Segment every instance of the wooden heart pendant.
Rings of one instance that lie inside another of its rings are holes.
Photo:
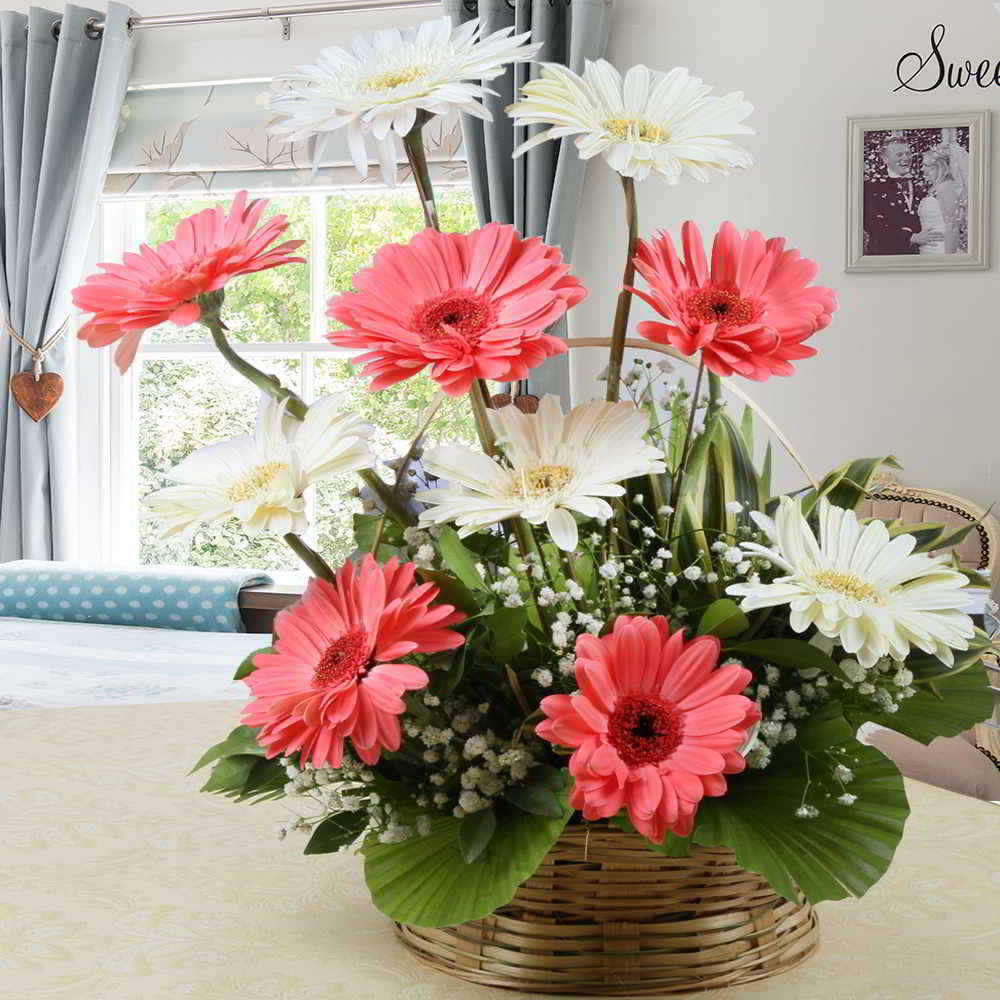
[[[44,419],[54,408],[63,394],[64,384],[62,376],[56,373],[42,373],[37,380],[31,371],[15,374],[10,380],[10,389],[18,405],[37,423]]]

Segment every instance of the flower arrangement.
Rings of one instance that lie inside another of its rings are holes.
[[[241,801],[284,800],[292,812],[281,833],[305,832],[307,855],[360,846],[374,903],[398,922],[439,927],[481,917],[509,901],[570,824],[606,821],[645,837],[649,851],[680,858],[697,847],[725,846],[782,895],[815,901],[863,894],[888,868],[909,809],[896,766],[854,736],[862,722],[882,722],[921,741],[957,733],[990,714],[982,658],[991,641],[962,611],[970,575],[945,553],[961,539],[940,526],[859,519],[854,510],[886,455],[848,462],[790,496],[771,494],[771,445],[759,461],[754,406],[735,417],[723,397],[726,379],[787,376],[816,350],[805,343],[829,324],[837,305],[832,290],[813,284],[817,266],[778,239],[723,224],[708,257],[695,224],[682,227],[680,255],[667,232],[639,240],[635,181],[651,175],[705,179],[751,163],[731,141],[752,109],[737,93],[719,99],[681,68],[662,75],[639,65],[622,75],[602,61],[582,74],[547,64],[509,111],[519,122],[548,126],[526,144],[572,136],[582,157],[602,156],[622,178],[628,235],[624,277],[610,339],[605,398],[565,410],[554,396],[533,406],[492,396],[485,380],[517,380],[568,345],[545,332],[586,294],[558,249],[494,223],[467,235],[440,232],[420,137],[428,117],[453,107],[485,114],[469,76],[485,80],[535,53],[520,37],[479,37],[477,25],[452,30],[445,19],[407,34],[382,33],[297,72],[296,89],[275,101],[289,136],[347,127],[362,169],[368,132],[395,169],[394,135],[401,137],[424,205],[427,227],[405,245],[386,245],[329,308],[332,344],[356,348],[373,392],[427,369],[446,395],[465,396],[476,418],[481,448],[445,445],[423,451],[419,437],[390,475],[374,466],[366,426],[331,397],[310,404],[239,357],[225,338],[224,285],[244,272],[297,263],[282,217],[263,222],[264,203],[237,196],[229,213],[206,211],[182,223],[174,240],[129,256],[76,289],[75,302],[94,316],[79,335],[95,347],[119,340],[118,365],[127,368],[143,330],[163,320],[205,324],[226,360],[262,390],[256,434],[203,448],[174,471],[177,484],[147,498],[169,532],[237,516],[250,528],[281,533],[313,574],[301,602],[277,615],[273,643],[249,657],[236,671],[251,693],[240,726],[199,760],[213,769],[204,789]],[[304,491],[317,480],[357,470],[373,502],[355,518],[357,558],[333,568],[304,542]],[[662,318],[639,323],[638,334],[697,371],[691,390],[666,361],[623,365],[633,297],[647,301]]]

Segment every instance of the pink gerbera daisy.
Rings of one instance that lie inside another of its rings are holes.
[[[521,240],[513,226],[493,223],[467,234],[422,230],[407,245],[389,244],[377,251],[372,265],[354,277],[355,290],[330,300],[328,315],[348,328],[330,332],[326,339],[338,346],[364,349],[357,362],[367,363],[363,374],[374,377],[370,389],[378,390],[405,380],[430,364],[432,378],[450,395],[466,393],[475,379],[519,380],[548,357],[567,351],[565,341],[543,332],[586,295],[583,285],[571,275],[560,251],[536,238]]]
[[[614,816],[625,806],[633,826],[651,841],[661,843],[668,829],[681,836],[690,834],[698,804],[704,795],[722,796],[727,788],[724,774],[741,772],[746,764],[739,751],[760,714],[757,704],[741,694],[751,679],[750,671],[735,663],[716,668],[721,645],[715,637],[703,636],[686,643],[681,630],[671,633],[666,619],[620,616],[610,634],[600,638],[584,634],[577,639],[575,671],[581,694],[548,696],[540,702],[547,719],[536,727],[536,733],[550,742],[575,749],[568,766],[575,780],[569,802],[589,820]]]
[[[398,716],[406,710],[401,694],[427,686],[429,676],[419,667],[397,661],[411,654],[436,652],[461,646],[465,637],[449,628],[466,617],[448,604],[431,605],[439,591],[433,584],[414,585],[414,563],[399,564],[395,558],[381,566],[368,554],[358,570],[350,561],[339,570],[335,583],[312,579],[301,602],[276,616],[276,652],[256,656],[256,669],[244,679],[256,698],[244,711],[243,722],[259,729],[257,739],[271,757],[298,751],[302,762],[340,767],[346,738],[350,738],[357,755],[367,764],[377,763],[382,749],[397,750],[402,742]]]
[[[121,340],[114,359],[122,373],[132,365],[143,331],[167,321],[185,327],[202,317],[198,296],[221,289],[236,275],[261,271],[292,262],[304,262],[304,258],[289,255],[305,242],[301,240],[286,241],[277,246],[270,245],[289,228],[285,215],[274,216],[257,229],[268,200],[255,200],[247,204],[247,191],[238,192],[227,215],[221,205],[201,211],[179,222],[174,238],[159,244],[155,250],[143,243],[138,252],[125,254],[122,264],[99,264],[105,273],[94,274],[71,292],[75,306],[94,315],[77,333],[78,337],[96,348]]]
[[[682,228],[684,262],[679,259],[670,235],[661,231],[651,242],[640,241],[635,260],[636,268],[650,285],[651,293],[632,289],[670,322],[648,321],[639,324],[639,333],[652,341],[670,344],[686,356],[701,351],[706,368],[721,376],[737,374],[762,382],[772,375],[791,375],[795,369],[790,362],[814,355],[816,351],[802,343],[829,323],[837,306],[835,293],[829,288],[810,285],[819,268],[796,250],[786,250],[784,238],[767,239],[755,231],[739,232],[731,222],[724,223],[715,237],[709,268],[700,232],[693,222],[686,222]]]

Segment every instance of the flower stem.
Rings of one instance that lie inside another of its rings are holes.
[[[280,403],[287,401],[287,412],[300,420],[305,418],[308,407],[295,392],[282,386],[278,380],[257,368],[242,357],[233,349],[225,335],[226,328],[219,315],[204,315],[202,321],[209,330],[216,347],[230,366],[241,375]]]
[[[360,470],[358,474],[371,489],[381,502],[387,513],[391,514],[402,526],[416,526],[417,520],[400,501],[392,486],[384,482],[373,469]]]
[[[702,354],[691,399],[690,412],[680,461],[672,488],[670,505],[673,509],[669,516],[667,531],[667,540],[670,541],[681,495],[687,462],[689,457],[698,402],[705,369],[704,357]]]
[[[630,288],[634,282],[635,268],[634,260],[638,238],[638,217],[634,178],[621,176],[621,180],[625,199],[625,212],[628,235],[627,255],[623,278],[623,287],[619,294],[612,333],[607,379],[607,390],[606,399],[611,402],[618,402],[622,366],[629,315],[633,296]]]
[[[533,552],[540,554],[539,549],[532,530],[529,524],[520,517],[512,517],[511,522],[512,529],[517,541],[518,546],[522,559],[523,559]]]
[[[440,230],[437,208],[423,143],[422,130],[425,123],[429,120],[429,116],[421,112],[412,128],[403,139],[403,143],[420,199],[426,226],[436,230]]]
[[[285,542],[303,562],[315,577],[331,582],[335,581],[335,575],[332,569],[318,553],[314,550],[297,534],[293,532],[289,532],[282,537]]]
[[[488,416],[489,404],[486,397],[481,380],[475,380],[472,384],[469,391],[469,397],[473,412],[481,445],[486,454],[494,458],[498,452],[495,436]]]

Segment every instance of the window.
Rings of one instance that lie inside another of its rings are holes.
[[[374,449],[381,460],[399,455],[410,441],[419,415],[436,393],[436,387],[425,374],[378,393],[369,393],[366,380],[356,377],[344,353],[323,340],[330,323],[324,312],[330,294],[350,288],[352,279],[382,243],[405,241],[423,226],[417,194],[407,189],[339,190],[327,193],[273,194],[267,212],[289,216],[289,237],[307,239],[301,252],[310,262],[239,277],[228,287],[224,314],[233,344],[261,368],[278,376],[308,401],[333,392],[346,393],[348,404],[376,426]],[[298,571],[301,567],[279,537],[247,535],[236,522],[200,529],[190,538],[159,539],[157,523],[144,516],[139,500],[151,491],[168,485],[167,472],[197,447],[253,430],[258,391],[227,367],[201,325],[179,328],[166,324],[146,333],[134,366],[125,377],[103,374],[109,413],[103,496],[108,539],[103,552],[110,561],[246,567]],[[215,198],[161,197],[103,202],[99,259],[114,260],[143,241],[154,244],[170,237],[179,219],[215,203]],[[361,505],[351,494],[358,480],[347,477],[319,484],[307,499],[311,536],[306,539],[335,564],[353,549],[350,518]],[[443,229],[465,232],[478,225],[469,188],[443,187],[438,197]],[[448,401],[434,423],[434,437],[472,441],[476,432],[465,400]],[[101,363],[109,372],[112,351],[102,351]]]

